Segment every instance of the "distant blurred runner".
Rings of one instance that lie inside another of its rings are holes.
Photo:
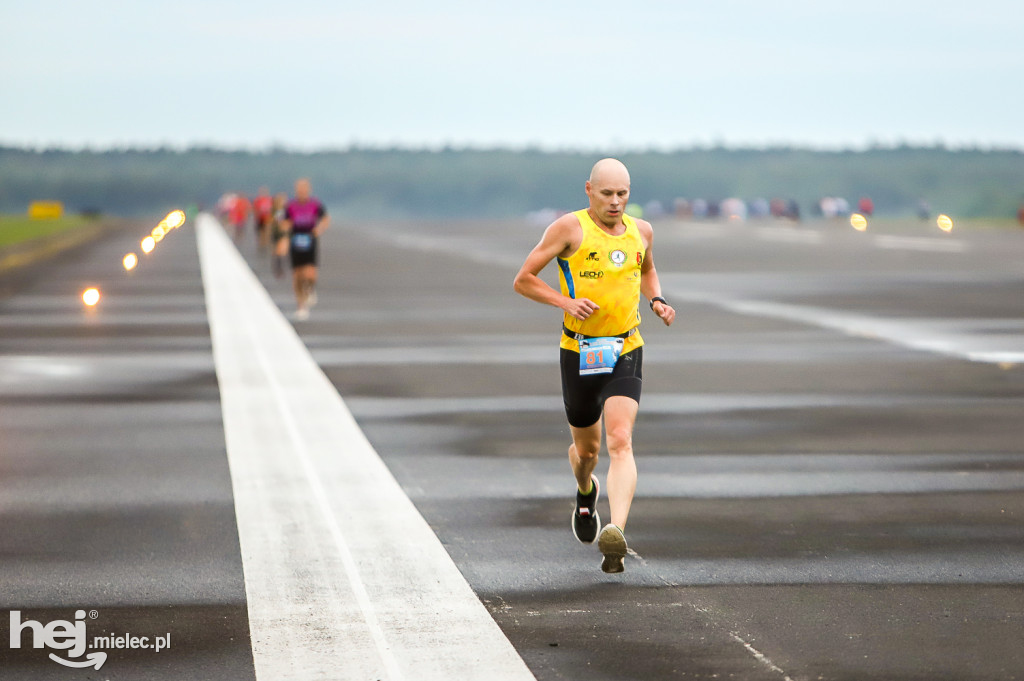
[[[257,237],[258,248],[261,253],[265,253],[270,242],[270,225],[273,215],[273,199],[270,194],[268,188],[264,186],[260,188],[258,194],[252,202],[254,219],[254,225]]]
[[[308,319],[310,307],[315,306],[317,300],[315,288],[318,274],[317,269],[318,259],[317,255],[318,239],[329,226],[330,219],[323,204],[316,198],[312,196],[310,180],[304,178],[297,181],[295,185],[295,197],[285,207],[281,225],[285,233],[289,234],[288,243],[293,274],[293,286],[296,298],[297,308],[295,318],[299,320]]]
[[[237,198],[237,194],[228,192],[223,194],[219,199],[216,207],[218,215],[223,222],[229,221],[230,213],[235,201]]]
[[[930,220],[932,211],[930,203],[924,199],[919,199],[917,206],[917,215],[920,220],[925,221]],[[1022,224],[1024,224],[1024,220],[1022,220]],[[1024,210],[1023,206],[1021,210]]]
[[[283,227],[284,213],[288,200],[287,193],[279,192],[273,198],[271,226],[271,240],[273,249],[272,264],[275,277],[282,278],[284,274],[284,263],[289,250],[287,235]]]
[[[653,230],[648,222],[625,215],[631,181],[626,167],[616,159],[603,159],[594,166],[585,187],[590,207],[559,217],[546,230],[538,245],[530,252],[515,279],[515,291],[532,300],[564,310],[560,355],[563,399],[573,441],[568,450],[570,464],[577,483],[576,504],[571,520],[573,533],[581,543],[598,542],[604,573],[622,573],[627,549],[624,530],[636,486],[637,474],[632,445],[632,433],[639,406],[642,381],[643,340],[638,332],[640,294],[649,298],[652,311],[668,326],[676,314],[663,297],[652,254]],[[612,521],[601,530],[597,506],[600,486],[594,472],[602,442],[602,419],[610,461],[606,484]],[[538,274],[553,260],[558,262],[561,292],[550,287]]]
[[[800,222],[800,210],[798,202],[794,199],[790,199],[786,206],[786,217],[795,222]]]
[[[251,206],[249,200],[242,194],[235,195],[235,197],[228,210],[228,218],[234,230],[234,236],[236,243],[240,243],[244,235],[245,224],[248,218]]]

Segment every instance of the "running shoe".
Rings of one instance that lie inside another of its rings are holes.
[[[296,310],[295,315],[295,319],[300,321],[304,321],[309,319],[310,314],[309,310],[305,307],[301,307]]]
[[[599,493],[599,483],[597,477],[592,475],[593,487],[589,495],[583,495],[577,488],[576,499],[576,505],[572,515],[572,529],[575,537],[582,543],[591,544],[596,540],[600,526],[600,519],[597,509],[597,504]]]
[[[604,556],[601,567],[602,571],[606,573],[624,573],[624,558],[627,553],[627,544],[622,530],[614,524],[607,524],[601,532],[598,542],[600,551]]]
[[[307,298],[307,303],[308,307],[312,308],[317,304],[318,300],[316,290],[314,287],[310,287],[309,292]]]

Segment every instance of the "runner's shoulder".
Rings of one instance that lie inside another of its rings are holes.
[[[582,228],[578,217],[572,213],[566,213],[558,218],[550,224],[546,231],[546,237],[551,240],[563,244],[569,252],[575,251],[582,241]]]
[[[561,214],[555,221],[551,223],[548,229],[564,229],[575,230],[580,228],[580,221],[576,214],[572,212]]]
[[[634,218],[635,223],[642,234],[649,235],[653,233],[653,228],[650,222],[646,220],[638,218]]]
[[[638,218],[634,218],[634,221],[641,236],[646,246],[650,246],[653,239],[653,228],[650,222]]]

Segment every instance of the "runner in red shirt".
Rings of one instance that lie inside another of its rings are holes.
[[[244,235],[244,228],[251,209],[251,203],[244,195],[238,194],[229,208],[229,220],[234,230],[234,234],[236,243],[240,243]]]
[[[268,188],[264,186],[260,188],[257,196],[253,201],[254,224],[257,236],[258,246],[261,253],[266,253],[270,240],[270,227],[273,216],[273,201]]]

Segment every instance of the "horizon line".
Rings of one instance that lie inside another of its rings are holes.
[[[302,146],[275,142],[263,145],[236,145],[207,142],[191,142],[187,144],[173,144],[168,142],[94,145],[88,144],[34,144],[11,142],[0,139],[0,151],[17,151],[39,153],[89,153],[166,152],[185,153],[199,151],[261,155],[282,153],[300,155],[337,154],[364,152],[445,153],[480,152],[497,152],[588,155],[593,154],[618,155],[691,153],[696,152],[776,152],[781,151],[823,153],[858,153],[901,150],[971,152],[1024,153],[1024,145],[1005,143],[984,144],[976,142],[950,143],[939,140],[928,142],[901,140],[887,142],[874,140],[858,145],[831,145],[791,142],[763,143],[731,143],[723,141],[662,146],[652,145],[623,145],[616,147],[584,147],[571,145],[557,146],[537,144],[494,144],[446,142],[441,144],[365,143],[354,141],[344,145]]]

